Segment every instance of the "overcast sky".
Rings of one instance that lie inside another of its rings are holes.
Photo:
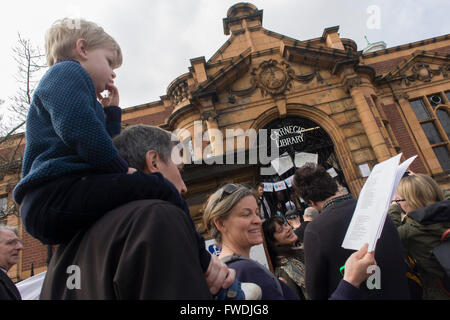
[[[87,0],[80,1],[16,0],[3,2],[0,14],[1,44],[0,99],[6,100],[15,93],[17,86],[13,77],[17,67],[14,62],[11,49],[17,43],[17,32],[37,46],[44,49],[44,33],[54,21],[63,17],[81,17],[98,23],[120,43],[124,56],[124,63],[117,71],[116,83],[120,92],[122,107],[128,107],[155,101],[165,94],[167,87],[176,77],[187,72],[192,58],[203,56],[208,60],[228,38],[223,32],[222,19],[226,17],[227,10],[238,1],[227,0]],[[324,28],[339,25],[341,37],[353,39],[361,50],[366,46],[365,35],[371,42],[384,41],[389,47],[430,38],[450,33],[450,21],[449,17],[450,1],[446,0],[303,0],[252,0],[253,4],[263,11],[263,28],[301,40],[307,40],[321,36]]]

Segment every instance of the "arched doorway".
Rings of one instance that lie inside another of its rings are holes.
[[[343,171],[336,154],[333,141],[325,130],[317,123],[309,119],[292,115],[287,117],[274,119],[261,128],[267,130],[267,143],[265,147],[275,144],[277,148],[275,156],[271,154],[269,149],[267,155],[274,159],[278,158],[284,160],[292,160],[290,161],[282,161],[284,164],[284,168],[280,166],[279,170],[275,169],[272,164],[261,165],[261,168],[265,168],[268,170],[260,170],[260,181],[266,184],[266,198],[269,199],[274,210],[277,211],[277,207],[281,202],[281,210],[284,214],[289,208],[285,205],[289,201],[293,201],[300,210],[307,205],[300,199],[296,199],[290,179],[294,174],[296,169],[307,162],[314,162],[325,167],[333,178],[345,189],[349,190]],[[270,184],[272,185],[274,189],[270,190]]]

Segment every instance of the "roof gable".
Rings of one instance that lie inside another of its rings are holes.
[[[417,81],[417,80],[426,82],[430,81],[433,77],[442,74],[446,79],[449,74],[450,65],[449,61],[450,55],[441,53],[421,50],[422,51],[416,51],[408,58],[399,63],[395,69],[382,77],[384,80],[393,81],[391,80],[403,79],[406,85],[408,86],[413,82]]]

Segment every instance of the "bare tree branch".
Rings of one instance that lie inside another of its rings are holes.
[[[38,82],[35,78],[42,69],[46,67],[45,62],[45,55],[41,53],[39,47],[34,47],[29,39],[23,39],[19,32],[17,44],[12,50],[14,59],[17,63],[18,71],[15,76],[15,80],[19,85],[16,95],[10,98],[12,102],[8,109],[15,117],[16,123],[23,124],[27,115],[29,106],[31,103],[33,92]],[[14,125],[15,130],[10,133],[14,133],[23,126]]]
[[[0,139],[0,181],[7,174],[20,174],[22,162],[22,151],[21,147],[24,138],[24,134],[17,134],[22,131],[25,124],[27,113],[32,100],[32,96],[35,88],[41,75],[41,71],[46,68],[45,59],[39,48],[34,46],[29,39],[23,39],[19,32],[16,46],[12,49],[13,57],[17,65],[17,72],[14,78],[18,86],[17,92],[13,97],[9,97],[10,101],[7,110],[12,123],[6,125],[4,116],[0,116],[0,135],[3,135]],[[10,206],[0,208],[0,220],[5,218],[11,214],[19,214],[14,203]],[[0,105],[4,103],[0,98]]]

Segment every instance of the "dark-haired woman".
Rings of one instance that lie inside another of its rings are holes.
[[[305,281],[305,269],[303,261],[303,251],[298,242],[298,238],[289,224],[287,224],[281,216],[275,216],[263,222],[263,228],[264,234],[274,270],[276,276],[285,280],[287,285],[298,295],[300,299],[305,300],[307,296],[306,294]]]

